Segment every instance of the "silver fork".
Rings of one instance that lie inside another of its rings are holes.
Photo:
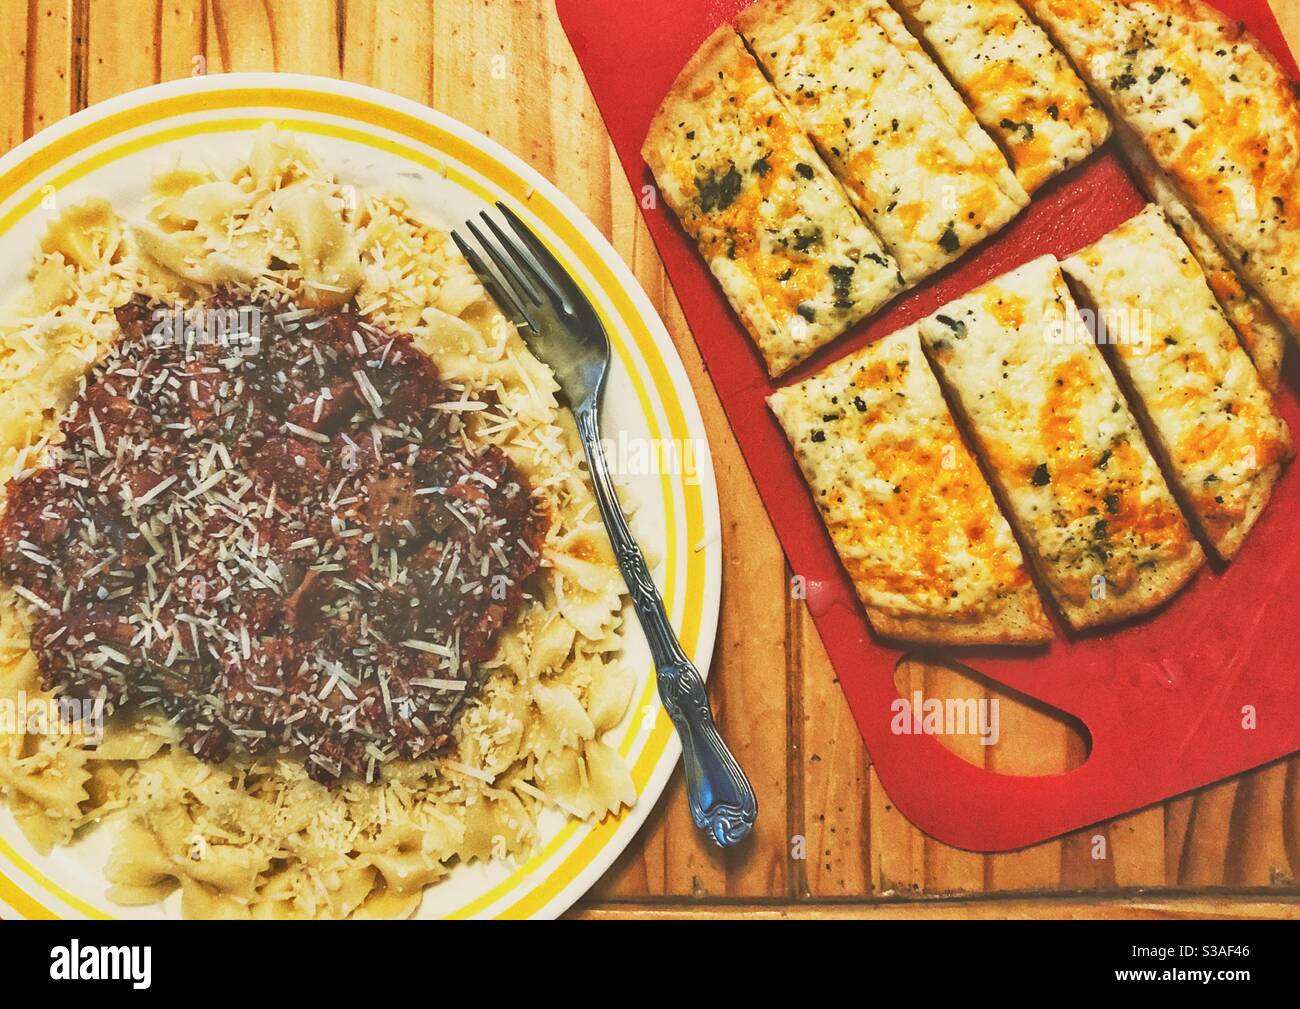
[[[696,826],[722,847],[736,846],[750,834],[758,812],[754,791],[722,739],[712,717],[702,677],[681,648],[639,546],[630,531],[619,503],[602,446],[599,425],[599,409],[610,360],[610,341],[592,305],[547,248],[509,208],[497,202],[505,227],[485,211],[464,226],[494,267],[490,267],[458,228],[451,236],[482,283],[503,310],[513,315],[531,350],[552,369],[574,414],[590,470],[597,502],[655,662],[659,695],[682,741],[690,810]]]

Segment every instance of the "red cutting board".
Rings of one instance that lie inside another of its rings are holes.
[[[1203,569],[1191,587],[1159,612],[1117,629],[1075,635],[1058,622],[1058,638],[1044,649],[950,649],[945,656],[1080,720],[1091,738],[1087,762],[1070,773],[1032,777],[1000,775],[963,761],[930,735],[894,733],[895,667],[905,653],[897,643],[876,638],[835,553],[781,431],[764,404],[774,386],[707,269],[665,205],[644,214],[730,421],[794,571],[806,579],[811,612],[886,791],[898,808],[924,832],[946,843],[982,852],[1025,846],[1168,798],[1300,750],[1300,590],[1300,477],[1293,466],[1278,485],[1266,513],[1232,566]],[[681,67],[708,33],[747,4],[744,0],[557,0],[559,12],[637,197],[654,181],[638,152],[653,113]],[[1030,208],[994,239],[823,351],[779,384],[795,381],[865,343],[892,332],[988,280],[1046,252],[1062,257],[1090,243],[1137,212],[1145,204],[1111,146],[1039,193]],[[1245,22],[1295,76],[1297,67],[1264,0],[1219,0],[1220,10]],[[1279,400],[1287,423],[1300,435],[1300,367],[1293,347]]]

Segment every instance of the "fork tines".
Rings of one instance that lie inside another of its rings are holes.
[[[509,208],[498,201],[496,208],[505,219],[509,232],[487,211],[481,211],[477,218],[466,222],[465,228],[491,264],[490,268],[477,250],[458,229],[452,232],[452,238],[472,268],[498,303],[534,329],[528,309],[544,307],[549,299],[552,309],[566,310],[569,301],[560,278],[565,276],[562,269],[551,254]]]

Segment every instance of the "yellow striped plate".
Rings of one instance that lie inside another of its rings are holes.
[[[296,132],[345,183],[396,190],[450,228],[495,199],[509,203],[543,239],[590,296],[613,340],[615,360],[604,412],[606,435],[618,451],[617,467],[639,504],[637,532],[651,557],[671,616],[686,650],[706,674],[715,637],[721,578],[721,553],[717,499],[704,427],[685,372],[665,328],[634,277],[599,231],[551,184],[504,148],[445,115],[381,91],[323,78],[280,74],[232,74],[175,82],[140,90],[97,105],[47,129],[0,159],[0,277],[12,278],[4,299],[25,274],[40,236],[58,210],[87,196],[104,195],[128,217],[140,206],[148,177],[179,157],[221,164],[234,152],[246,152],[254,130],[267,121]],[[634,809],[595,825],[544,819],[538,851],[526,863],[461,866],[428,893],[419,913],[424,917],[555,917],[584,893],[623,850],[651,811],[680,755],[680,747],[658,700],[646,643],[630,613],[628,659],[641,676],[631,711],[609,739],[628,759],[640,797]],[[73,845],[42,858],[26,843],[7,810],[0,810],[0,914],[6,917],[63,917],[176,916],[178,899],[154,908],[125,909],[107,903],[103,873],[110,830],[94,830]]]

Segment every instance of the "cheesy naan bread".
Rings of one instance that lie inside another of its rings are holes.
[[[1300,338],[1300,126],[1300,97],[1272,56],[1239,24],[1199,0],[1023,0],[1115,114],[1132,129],[1239,271],[1271,306],[1294,337]]]
[[[915,324],[845,358],[801,384],[781,389],[768,402],[787,433],[837,550],[878,634],[915,641],[954,644],[1026,643],[1046,641],[1053,635],[1017,544],[974,458],[963,442],[921,348]]]
[[[922,37],[967,101],[981,124],[1007,152],[1016,176],[1025,190],[1032,193],[1056,175],[1087,158],[1111,134],[1109,121],[1065,58],[1015,0],[895,0],[909,27]]]
[[[857,214],[846,195],[732,29],[724,24],[709,37],[678,77],[654,119],[642,151],[666,200],[690,235],[759,348],[770,374],[778,376],[891,298],[903,286],[898,267]]]
[[[1147,197],[1161,208],[1202,268],[1209,284],[1255,366],[1263,384],[1271,390],[1277,389],[1286,343],[1286,333],[1273,312],[1254,292],[1245,287],[1227,259],[1187,206],[1164,172],[1156,164],[1128,127],[1120,127],[1116,132],[1119,143]]]
[[[739,15],[737,26],[847,189],[861,213],[899,264],[909,284],[932,274],[1008,223],[1029,201],[1002,154],[943,75],[885,0],[760,0]]]
[[[1220,308],[1200,266],[1154,204],[1063,264],[1064,272],[1086,292],[1085,302],[1094,307],[1116,364],[1133,389],[1172,472],[1172,478],[1217,552],[1226,559],[1235,555],[1266,504],[1285,460],[1293,454],[1290,434]]]
[[[1166,483],[1119,388],[1079,314],[1054,258],[1039,258],[953,302],[919,324],[923,343],[949,390],[1043,578],[1072,627],[1095,627],[1148,611],[1177,593],[1203,562],[1204,556]]]

